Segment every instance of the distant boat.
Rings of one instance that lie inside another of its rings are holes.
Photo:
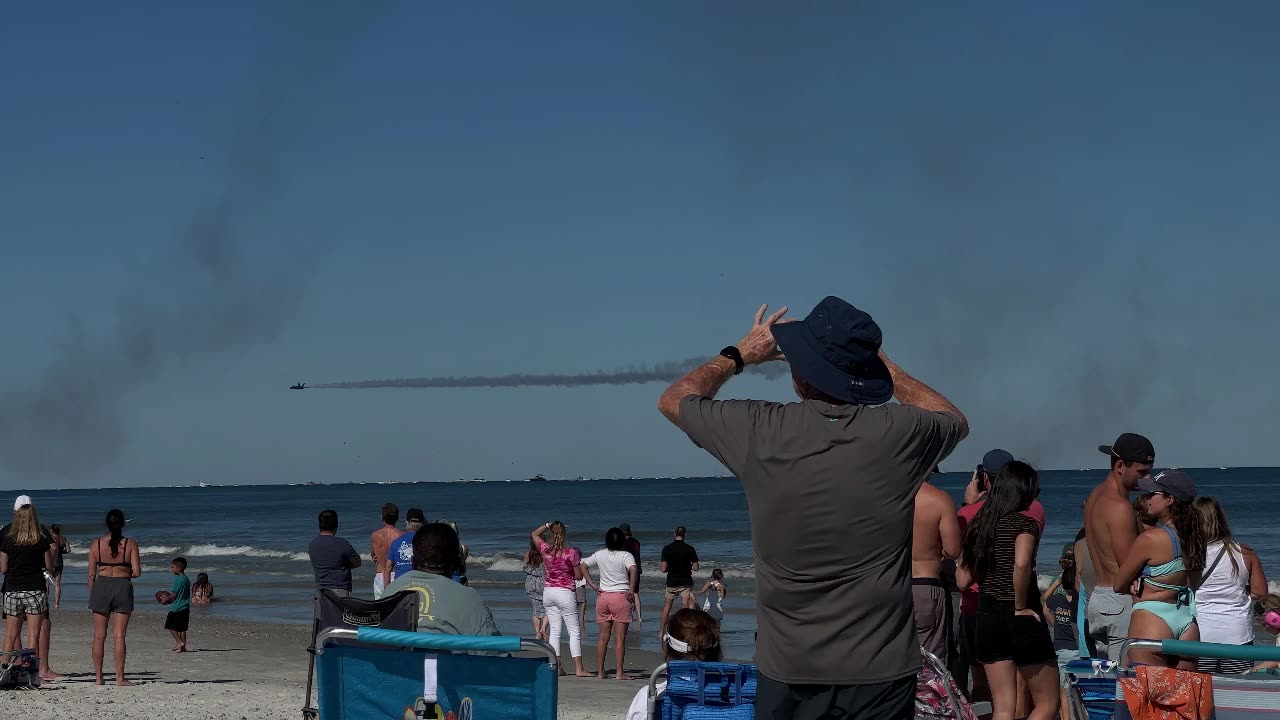
[[[1229,468],[1225,466],[1219,466],[1219,470],[1228,470]]]
[[[538,474],[528,480],[531,482],[545,482],[546,478],[541,474]]]
[[[199,482],[199,487],[204,488],[210,487],[211,486],[207,483],[201,482],[200,484]]]

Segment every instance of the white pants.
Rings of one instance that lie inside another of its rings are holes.
[[[559,657],[561,652],[560,641],[562,625],[568,631],[571,656],[576,659],[582,656],[579,621],[575,594],[573,589],[544,587],[543,602],[549,624],[549,641]]]
[[[375,600],[382,598],[384,587],[383,573],[379,571],[375,573],[375,576],[373,582],[373,595]]]

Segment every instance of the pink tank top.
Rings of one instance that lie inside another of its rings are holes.
[[[565,548],[557,555],[551,554],[551,549],[548,543],[540,541],[538,548],[544,560],[545,587],[574,589],[575,585],[574,568],[581,564],[581,559],[577,550],[573,548]]]

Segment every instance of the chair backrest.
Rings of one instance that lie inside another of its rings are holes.
[[[315,615],[318,629],[341,627],[351,628],[374,627],[395,630],[413,631],[417,629],[419,594],[413,591],[403,591],[375,600],[339,596],[330,589],[321,589],[316,593]]]
[[[674,661],[666,664],[667,686],[661,697],[661,720],[749,720],[754,717],[754,707],[757,689],[757,671],[754,665],[687,661]]]
[[[557,682],[554,650],[540,642],[511,637],[475,637],[425,633],[409,633],[365,627],[353,634],[343,629],[335,639],[330,632],[322,633],[317,659],[319,716],[327,720],[368,720],[372,718],[399,720],[425,710],[425,717],[464,720],[555,720],[557,708]],[[504,655],[524,650],[540,653],[542,657],[516,657]]]
[[[920,720],[977,720],[977,714],[962,693],[944,664],[935,655],[920,647],[922,664],[917,678],[915,698],[915,719]]]
[[[0,689],[33,689],[39,687],[40,681],[38,674],[38,668],[39,664],[36,649],[23,649],[14,652],[0,653]]]

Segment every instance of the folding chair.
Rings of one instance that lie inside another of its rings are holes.
[[[662,720],[751,720],[754,716],[754,709],[757,687],[757,669],[752,665],[719,662],[674,661],[657,667],[650,677],[647,698],[648,717],[653,718],[660,703]],[[659,677],[667,677],[667,685],[660,698],[656,687]]]
[[[317,638],[318,709],[322,720],[413,720],[420,717],[447,720],[556,720],[558,696],[556,652],[544,641],[498,636],[470,636],[396,631],[362,626],[357,630],[334,628],[323,630]],[[524,651],[536,657],[508,655]]]
[[[1212,674],[1214,717],[1218,720],[1274,720],[1280,713],[1280,676],[1259,672],[1242,675]],[[1245,646],[1177,640],[1131,640],[1122,647],[1122,659],[1131,648],[1155,650],[1163,655],[1190,658],[1232,659],[1258,661],[1280,661],[1280,647],[1255,645]],[[1119,720],[1128,720],[1129,714],[1122,686],[1117,692],[1115,717]]]
[[[7,689],[37,689],[40,685],[40,679],[38,673],[39,662],[36,649],[22,649],[12,652],[0,652],[0,690]]]
[[[412,631],[417,629],[419,594],[412,591],[404,591],[376,600],[369,600],[340,596],[329,589],[323,588],[316,591],[314,602],[312,643],[308,648],[310,655],[305,699],[302,711],[304,720],[315,720],[318,708],[311,704],[317,653],[317,637],[324,629],[341,628],[376,627],[395,630]]]

